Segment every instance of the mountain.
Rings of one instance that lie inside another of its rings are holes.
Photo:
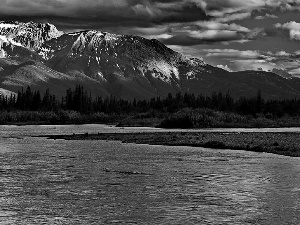
[[[12,91],[16,91],[29,85],[34,89],[44,90],[49,87],[56,95],[65,95],[65,90],[78,84],[83,85],[86,90],[90,91],[95,95],[112,95],[127,99],[143,99],[158,96],[165,96],[169,93],[184,92],[189,92],[197,94],[210,94],[214,92],[230,92],[233,97],[246,96],[255,96],[260,89],[264,98],[292,98],[300,96],[300,79],[292,77],[288,79],[271,72],[255,71],[230,72],[207,64],[200,58],[189,58],[170,49],[160,42],[154,39],[150,40],[137,36],[112,34],[93,30],[65,34],[58,31],[52,24],[42,24],[10,22],[0,23],[0,88]]]
[[[105,86],[108,92],[116,96],[126,98],[138,97],[143,98],[147,98],[159,95],[164,97],[170,92],[176,92],[181,91],[181,85],[182,77],[187,75],[191,76],[197,71],[201,71],[205,64],[202,60],[196,59],[189,59],[181,54],[173,51],[155,39],[150,40],[140,37],[125,35],[117,35],[95,31],[86,31],[81,33],[66,34],[57,39],[53,39],[43,44],[39,53],[47,62],[49,66],[57,71],[74,76],[79,74],[83,74],[99,82]]]
[[[59,37],[64,33],[57,30],[55,26],[51,24],[47,23],[46,24],[30,22],[24,23],[13,21],[4,21],[0,23],[0,39],[7,42],[18,46],[22,46],[27,48],[36,50],[46,41]]]

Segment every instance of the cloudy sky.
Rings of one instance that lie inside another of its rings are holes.
[[[53,23],[58,28],[67,32],[90,29],[94,29],[121,34],[141,35],[147,38],[156,38],[175,50],[194,57],[203,57],[207,63],[224,68],[231,71],[246,70],[270,70],[287,75],[300,76],[300,0],[1,0],[0,20],[11,20],[45,22]]]

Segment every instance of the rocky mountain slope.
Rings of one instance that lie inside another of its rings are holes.
[[[12,21],[6,21],[8,22],[2,21],[4,22],[0,22],[0,41],[2,38],[2,42],[8,42],[15,45],[25,47],[30,49],[37,50],[44,42],[60,36],[64,33],[57,30],[55,26],[51,24],[47,23],[46,24],[29,22],[28,23],[24,23]]]
[[[187,57],[170,49],[157,40],[149,40],[141,37],[126,35],[118,35],[97,31],[86,31],[75,33],[64,34],[58,31],[53,25],[28,23],[0,23],[0,88],[16,92],[22,86],[31,85],[33,89],[43,90],[49,88],[61,96],[67,88],[73,87],[77,84],[81,84],[95,95],[112,95],[128,99],[136,98],[143,99],[158,96],[166,96],[169,92],[174,93],[179,91],[186,92],[209,94],[215,91],[229,92],[235,97],[244,96],[255,96],[259,88],[265,98],[291,98],[300,96],[300,79],[296,78],[290,79],[284,78],[273,73],[258,71],[248,71],[231,73],[207,64],[201,59]]]
[[[182,76],[191,76],[198,71],[202,70],[205,63],[199,59],[190,59],[168,48],[157,40],[148,40],[143,38],[126,35],[117,35],[95,31],[87,31],[79,33],[66,34],[57,39],[53,39],[43,45],[38,53],[45,59],[50,67],[60,72],[74,76],[79,74],[87,76],[99,82],[105,86],[108,92],[119,97],[129,98],[134,96],[138,97],[147,98],[159,95],[165,96],[170,92],[174,93],[181,90],[181,84]]]

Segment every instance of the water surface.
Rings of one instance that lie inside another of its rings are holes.
[[[29,136],[43,134],[67,134],[89,132],[148,132],[154,130],[149,128],[135,129],[123,129],[100,125],[73,125],[69,126],[0,126],[0,224],[193,224],[300,224],[300,159],[269,154],[226,150],[212,150],[200,148],[139,145],[104,141],[78,141],[50,140],[43,138],[34,138]]]

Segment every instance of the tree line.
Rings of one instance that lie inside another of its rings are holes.
[[[74,89],[68,89],[62,98],[58,98],[48,89],[42,94],[38,91],[32,91],[29,86],[25,90],[18,91],[17,95],[5,96],[0,96],[0,110],[43,111],[47,111],[70,110],[79,112],[83,114],[88,114],[97,112],[121,114],[142,113],[151,111],[155,111],[169,113],[173,113],[185,108],[193,108],[191,109],[203,108],[226,112],[231,112],[243,115],[253,115],[262,114],[275,117],[282,117],[283,115],[296,116],[300,115],[300,99],[272,100],[265,100],[258,89],[257,95],[251,98],[241,97],[235,100],[228,91],[226,94],[214,92],[210,96],[198,95],[191,93],[184,93],[168,94],[166,98],[157,97],[146,100],[126,100],[110,96],[106,97],[100,96],[93,98],[91,92],[87,92],[81,85],[77,85]]]

